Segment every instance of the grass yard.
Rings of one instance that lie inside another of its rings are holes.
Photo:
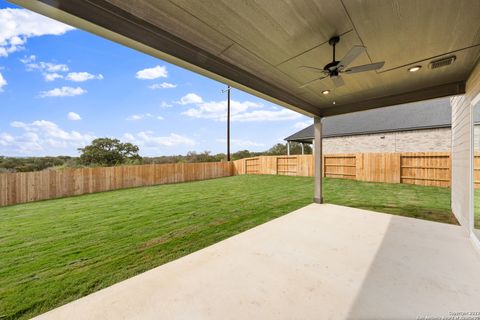
[[[478,229],[478,233],[480,236],[480,189],[475,189],[474,196],[474,225],[475,229]]]
[[[238,176],[214,180],[122,190],[39,202],[0,208],[0,319],[28,318],[195,251],[311,203],[313,192],[313,179],[305,177],[263,176]],[[347,180],[325,179],[324,196],[326,202],[449,223],[457,223],[450,211],[450,190],[446,188],[426,187],[397,184],[366,183]]]

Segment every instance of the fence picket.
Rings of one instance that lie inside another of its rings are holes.
[[[363,154],[328,154],[323,156],[323,164],[322,173],[324,177],[329,177],[373,182],[402,183],[446,187],[450,185],[451,170],[449,153],[365,153]],[[313,176],[313,160],[312,155],[296,155],[292,156],[263,156],[233,161],[233,169],[234,175],[247,174],[270,174],[304,176]],[[475,155],[475,167],[476,187],[480,189],[480,155]],[[268,161],[263,158],[273,159],[277,161]]]
[[[6,173],[0,174],[0,206],[10,205],[29,202],[104,191],[135,187],[200,180],[231,176],[233,172],[233,163],[219,162],[218,163],[158,164],[130,166],[51,170],[38,172],[16,173]]]
[[[312,155],[296,155],[292,156],[262,156],[237,160],[231,162],[159,164],[128,166],[53,170],[38,172],[0,174],[0,207],[20,203],[126,188],[201,180],[245,174],[271,174],[301,176],[313,176],[314,172]],[[450,153],[366,153],[364,154],[340,154],[323,156],[323,176],[377,182],[416,184],[420,185],[449,187],[451,176]],[[480,154],[475,154],[475,187],[480,189]]]

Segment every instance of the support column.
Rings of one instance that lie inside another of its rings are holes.
[[[287,156],[290,156],[290,141],[287,141]]]
[[[321,117],[314,117],[314,139],[313,143],[314,149],[313,155],[314,161],[314,197],[313,201],[320,204],[323,203],[322,188],[322,128]]]
[[[304,144],[305,143],[301,142],[301,154],[304,155]]]

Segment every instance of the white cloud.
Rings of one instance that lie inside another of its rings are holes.
[[[64,79],[69,81],[78,82],[82,82],[94,79],[101,80],[104,78],[102,74],[95,75],[88,72],[70,72],[65,75],[60,73],[65,73],[69,71],[69,67],[65,64],[59,64],[48,62],[41,61],[37,61],[37,57],[34,55],[30,55],[19,60],[24,64],[27,71],[37,71],[41,72],[44,77],[45,81],[53,81],[57,79]]]
[[[234,100],[231,100],[231,121],[247,122],[260,121],[276,121],[296,119],[302,116],[301,115],[290,110],[278,108],[273,106],[269,107],[266,107],[258,103],[247,101],[242,102]],[[227,111],[227,100],[222,101],[198,102],[191,102],[197,105],[187,110],[183,114],[190,117],[197,118],[209,119],[217,121],[226,121]],[[202,101],[201,97],[196,96],[199,98],[198,101]]]
[[[310,121],[299,121],[301,122],[296,122],[293,126],[294,129],[300,130],[305,128],[311,125],[313,123]]]
[[[153,115],[149,113],[144,113],[146,114],[136,114],[129,117],[125,120],[135,121],[153,117]]]
[[[58,72],[67,72],[70,68],[65,64],[57,64],[49,62],[37,61],[37,58],[34,54],[19,60],[24,64],[27,71],[37,71],[41,72],[44,78],[48,83],[55,80],[64,78],[64,76]]]
[[[180,135],[173,133],[167,136],[155,136],[152,131],[145,131],[135,134],[127,133],[123,135],[124,140],[128,141],[145,148],[145,149],[149,149],[161,147],[172,147],[182,145],[192,146],[195,145],[195,141],[185,136]]]
[[[141,120],[145,117],[142,115],[133,115],[129,117],[126,120],[132,121]]]
[[[279,121],[297,119],[302,116],[300,114],[295,112],[288,109],[282,109],[280,110],[257,110],[240,114],[237,114],[231,117],[231,121],[247,122],[260,121]]]
[[[78,114],[74,112],[69,112],[67,115],[68,120],[75,121],[81,120],[82,119],[79,114]]]
[[[54,80],[63,78],[63,75],[62,75],[58,73],[45,73],[44,75],[44,79],[49,82],[54,81]]]
[[[14,152],[22,154],[32,154],[32,152],[40,152],[51,153],[52,148],[82,147],[90,143],[96,137],[91,134],[83,134],[76,131],[67,131],[62,129],[56,124],[50,121],[42,120],[38,120],[31,123],[17,121],[11,122],[10,126],[23,131],[18,135],[0,134],[0,145],[12,147]]]
[[[173,107],[173,105],[168,103],[164,101],[162,101],[160,105],[161,108],[168,108]]]
[[[86,90],[80,87],[76,87],[76,88],[64,86],[63,87],[57,88],[47,91],[42,91],[39,96],[43,98],[46,97],[57,97],[70,96],[74,96],[81,95],[87,92]]]
[[[14,52],[23,49],[28,38],[49,35],[61,35],[75,28],[46,17],[25,9],[4,8],[0,10],[0,57],[5,57]]]
[[[41,135],[45,135],[52,138],[58,138],[63,140],[78,141],[87,141],[91,140],[92,136],[88,135],[83,135],[75,131],[68,132],[62,129],[56,124],[50,121],[44,120],[36,120],[29,124],[17,121],[12,122],[11,126],[15,128],[21,128],[29,132],[35,132]]]
[[[65,78],[67,80],[77,82],[83,82],[85,81],[94,79],[101,80],[103,79],[103,75],[101,74],[96,75],[88,73],[89,72],[69,72]]]
[[[15,128],[23,128],[27,125],[25,123],[18,121],[12,121],[10,125]]]
[[[150,89],[166,89],[178,87],[176,86],[178,85],[166,82],[164,82],[155,84],[149,86]]]
[[[65,72],[69,70],[69,67],[65,64],[58,64],[41,62],[39,63],[40,69],[47,71],[45,72]]]
[[[31,71],[38,70],[45,73],[64,72],[65,72],[69,71],[69,67],[65,64],[59,64],[48,62],[41,61],[37,61],[37,57],[35,55],[31,55],[23,58],[19,60],[24,64],[27,71]]]
[[[188,116],[196,118],[202,118],[215,120],[220,121],[226,121],[227,105],[227,100],[223,101],[214,101],[201,103],[197,103],[196,107],[189,109],[182,113]],[[255,109],[263,107],[262,105],[252,102],[247,101],[241,102],[235,100],[231,100],[231,120],[235,116],[245,112],[251,109]]]
[[[241,139],[231,139],[230,141],[233,147],[243,148],[254,147],[262,147],[266,146],[262,143],[259,143],[254,141]],[[226,143],[226,139],[217,139],[216,141],[220,143]]]
[[[146,80],[150,80],[160,78],[165,78],[169,75],[165,66],[158,66],[158,65],[152,68],[148,68],[141,70],[136,73],[136,78],[139,79]]]
[[[182,105],[192,104],[196,104],[204,102],[203,101],[203,99],[198,95],[194,93],[188,93],[180,99],[180,101],[175,102]]]
[[[133,142],[131,143],[135,142],[135,137],[134,135],[129,133],[125,133],[123,136],[124,139],[129,142]]]
[[[137,121],[146,119],[151,118],[155,118],[159,120],[161,120],[165,119],[161,116],[154,116],[154,115],[150,113],[147,113],[143,114],[135,114],[126,118],[126,120],[133,121]]]
[[[12,144],[15,140],[15,138],[11,135],[7,133],[0,133],[0,146],[7,146]]]
[[[1,73],[0,74],[0,92],[3,92],[3,87],[7,85],[7,82]]]

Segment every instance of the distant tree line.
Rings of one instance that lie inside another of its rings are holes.
[[[131,143],[124,143],[117,139],[103,138],[99,138],[92,141],[90,145],[78,149],[80,153],[79,157],[62,156],[52,157],[12,157],[0,156],[0,173],[11,172],[24,172],[66,168],[108,166],[112,166],[134,164],[153,164],[176,163],[215,162],[226,161],[226,153],[213,154],[209,151],[199,152],[191,151],[184,155],[161,156],[155,157],[141,157],[139,154],[139,147]],[[233,160],[264,155],[283,155],[287,154],[287,148],[286,144],[278,143],[266,151],[262,152],[254,152],[247,150],[238,151],[231,154],[232,161]],[[290,154],[301,154],[301,145],[298,143],[290,143]],[[311,154],[312,151],[309,145],[304,145],[305,154]]]
[[[16,157],[10,157],[0,156],[0,173],[9,172],[20,172],[39,171],[55,167],[62,166],[71,161],[75,161],[73,157],[66,156],[50,157],[28,157],[24,158]]]

